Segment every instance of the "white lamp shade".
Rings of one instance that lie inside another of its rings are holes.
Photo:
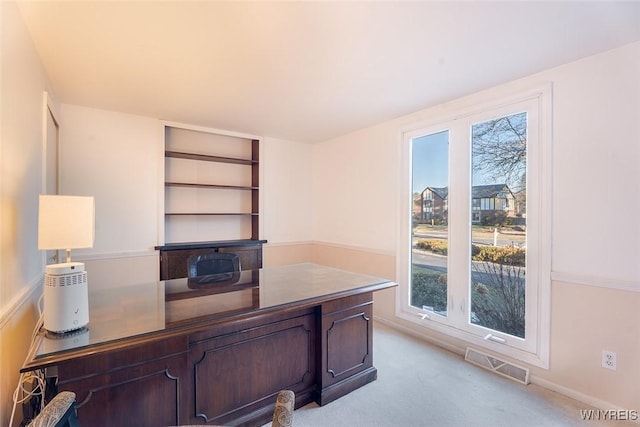
[[[94,242],[94,228],[95,218],[94,197],[52,195],[40,195],[39,204],[38,248],[42,250],[52,250],[93,247]]]

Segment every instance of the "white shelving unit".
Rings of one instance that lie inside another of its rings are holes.
[[[259,183],[260,179],[259,164],[260,138],[252,136],[205,128],[165,122],[163,126],[164,134],[164,210],[164,245],[197,242],[241,240],[259,240],[260,209]]]

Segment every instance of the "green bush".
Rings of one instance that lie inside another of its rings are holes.
[[[475,282],[472,286],[471,301],[472,323],[491,329],[497,330],[512,335],[523,338],[525,337],[525,299],[524,286],[520,286],[513,284],[508,290],[503,287],[488,286],[481,283]]]
[[[520,337],[524,337],[525,323],[525,265],[526,249],[514,247],[498,247],[479,245],[472,245],[472,276],[471,299],[472,323]],[[418,308],[425,306],[432,307],[434,311],[446,311],[447,301],[446,274],[426,268],[415,267],[412,274],[411,305]],[[415,247],[447,256],[447,241],[435,239],[425,239],[417,242]]]
[[[525,251],[519,248],[507,247],[496,248],[492,247],[483,247],[475,257],[473,262],[471,306],[472,323],[520,337],[524,337],[525,327],[525,282],[526,270],[524,266],[524,257]]]
[[[482,261],[513,266],[525,267],[526,250],[521,248],[510,246],[499,247],[475,245],[472,245],[472,257],[473,261]],[[416,248],[429,251],[434,253],[447,256],[448,252],[448,244],[446,240],[434,239],[423,239],[416,242]]]
[[[433,307],[434,311],[446,311],[447,305],[447,293],[446,282],[447,284],[446,274],[425,268],[414,270],[412,275],[411,298],[411,305],[418,308],[425,306]]]
[[[421,240],[416,243],[416,247],[423,250],[427,250],[441,255],[447,255],[448,247],[447,241],[443,240],[435,239],[424,239],[426,240]]]
[[[477,247],[473,244],[472,253],[473,261],[480,261],[489,262],[506,265],[524,267],[525,265],[526,251],[523,249],[511,246],[503,247],[485,246]]]
[[[472,244],[472,258],[475,258],[480,253],[481,249],[481,247],[477,245]]]

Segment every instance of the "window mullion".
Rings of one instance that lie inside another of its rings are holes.
[[[450,311],[450,321],[453,326],[463,329],[467,326],[469,300],[467,291],[470,274],[470,267],[467,261],[470,251],[469,245],[470,237],[470,212],[469,208],[470,192],[469,186],[470,178],[470,159],[469,148],[470,142],[468,125],[466,120],[455,120],[450,128],[450,177],[449,208],[450,216],[449,231],[450,235],[449,256],[449,279],[450,287],[449,294],[451,306]]]

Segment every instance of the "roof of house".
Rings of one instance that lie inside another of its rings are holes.
[[[424,190],[429,189],[439,197],[443,200],[447,198],[448,194],[448,187],[443,187],[439,188],[435,187],[428,187]]]
[[[496,197],[500,192],[505,191],[511,192],[509,188],[506,184],[492,184],[488,185],[480,185],[472,187],[472,199],[481,198],[489,198]]]
[[[477,185],[472,187],[472,199],[485,198],[489,198],[496,197],[500,192],[505,191],[512,192],[506,184],[490,184],[488,185]],[[448,187],[426,187],[424,191],[429,190],[431,191],[439,197],[445,200],[448,196]]]

